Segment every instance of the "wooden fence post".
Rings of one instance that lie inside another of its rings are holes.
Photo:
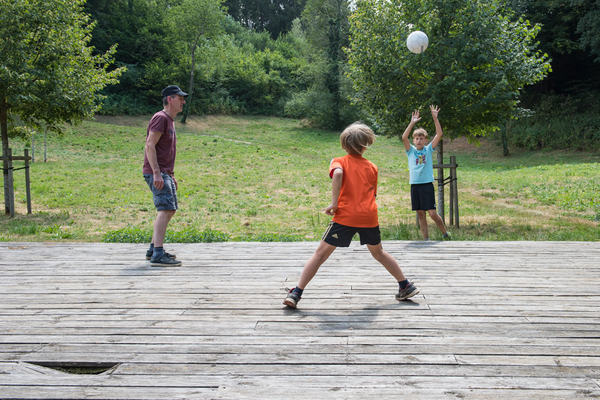
[[[32,213],[31,206],[31,197],[30,182],[29,161],[30,158],[28,154],[28,150],[26,148],[24,151],[25,172],[26,184],[26,188],[27,210],[27,214],[31,214]]]
[[[8,175],[8,163],[7,148],[3,148],[2,157],[2,162],[3,182],[5,210],[5,214],[10,214],[9,196]]]
[[[457,173],[456,169],[457,167],[456,160],[456,156],[452,156],[450,159],[450,163],[454,166],[450,171],[451,175],[451,188],[453,188],[453,197],[454,209],[451,205],[451,211],[454,215],[454,223],[450,223],[459,229],[459,209],[458,196],[457,177]]]
[[[454,225],[454,203],[455,189],[454,184],[453,175],[454,168],[450,167],[450,174],[449,179],[450,177],[449,200],[449,225]],[[454,165],[453,159],[456,157],[452,156],[450,158],[450,165]]]
[[[20,156],[12,157],[12,149],[8,148],[3,151],[3,155],[0,159],[5,167],[4,170],[5,194],[5,212],[10,215],[11,219],[15,214],[14,182],[14,175],[13,160],[21,160],[25,161],[25,166],[21,168],[17,168],[16,170],[25,169],[26,186],[27,206],[28,214],[31,214],[31,200],[30,177],[29,168],[30,166],[29,161],[33,159],[28,154],[28,149],[24,149],[24,156]]]
[[[446,184],[450,184],[449,191],[449,210],[450,214],[449,219],[449,224],[459,228],[459,206],[458,201],[457,170],[456,157],[451,155],[450,160],[450,164],[441,164],[438,157],[438,164],[434,165],[433,168],[437,168],[438,172],[437,184],[438,188],[438,197],[437,210],[445,225],[444,212],[444,187]],[[450,169],[449,176],[444,179],[444,168]],[[416,213],[416,224],[419,229],[420,227],[418,213]]]
[[[438,203],[437,211],[445,225],[444,192],[444,173],[443,168],[438,168],[437,180],[438,186],[437,191],[438,189],[438,200],[437,205]],[[437,165],[443,165],[443,141],[438,142],[437,157]]]
[[[11,219],[15,215],[14,192],[13,172],[12,157],[12,149],[8,148],[6,152],[6,156],[8,159],[8,172],[7,176],[8,184],[8,202],[9,212]]]
[[[456,164],[456,157],[451,155],[449,164],[439,164],[432,166],[438,170],[438,198],[439,202],[444,201],[444,187],[446,184],[450,184],[449,191],[449,210],[450,214],[449,221],[449,225],[459,226],[458,207],[459,209],[458,200],[457,171],[458,164]],[[437,205],[438,213],[443,218],[440,212],[444,212],[444,207],[441,203]],[[450,169],[448,178],[444,178],[443,169],[447,168]]]

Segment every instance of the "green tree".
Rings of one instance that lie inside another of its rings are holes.
[[[108,84],[116,83],[123,69],[107,70],[113,60],[114,47],[104,54],[92,55],[92,49],[88,45],[93,27],[83,9],[84,0],[0,0],[1,7],[0,20],[0,126],[3,151],[9,147],[9,137],[15,136],[19,131],[8,129],[10,123],[18,119],[27,126],[41,129],[42,124],[49,131],[62,132],[64,123],[75,123],[92,116],[98,108],[96,93]],[[8,210],[8,194],[14,189],[8,187],[5,171],[5,206]]]
[[[349,24],[348,19],[350,12],[352,1],[346,0],[307,0],[306,5],[302,14],[302,22],[305,29],[307,38],[310,44],[316,49],[327,52],[329,45],[329,31],[332,19],[339,20],[340,38],[340,46],[347,47],[349,44]],[[345,55],[340,47],[339,52],[340,59],[345,59]]]
[[[351,15],[351,48],[348,52],[352,78],[364,101],[364,105],[374,115],[384,131],[391,134],[402,133],[408,122],[411,111],[418,108],[425,109],[428,104],[440,105],[440,116],[446,137],[465,136],[472,140],[495,130],[514,114],[519,102],[519,95],[524,85],[531,84],[543,79],[550,70],[548,58],[536,50],[535,38],[540,28],[520,19],[511,22],[512,13],[496,0],[421,0],[399,1],[357,0],[357,11]],[[406,37],[414,30],[425,31],[429,37],[429,47],[423,54],[411,54],[406,46]],[[426,128],[433,129],[431,118],[425,118],[421,121]],[[443,147],[438,145],[438,160],[443,159]]]
[[[544,101],[546,96],[555,94],[561,96],[574,96],[583,100],[582,109],[587,108],[584,104],[589,104],[589,99],[597,97],[596,91],[600,90],[600,82],[597,78],[600,71],[600,66],[598,62],[594,63],[594,56],[600,56],[595,50],[600,48],[595,46],[600,44],[600,17],[597,12],[599,4],[598,0],[573,0],[569,1],[551,0],[506,0],[508,6],[515,11],[514,20],[522,17],[534,24],[540,24],[541,28],[536,38],[539,43],[538,48],[549,56],[552,60],[552,71],[547,78],[535,85],[525,88],[525,95],[522,100],[526,106],[536,109],[540,102]],[[585,52],[589,49],[590,53]]]
[[[573,3],[584,8],[582,15],[578,22],[577,31],[581,35],[580,42],[584,49],[589,48],[591,53],[596,57],[594,61],[598,63],[600,60],[600,0],[573,0]]]
[[[158,57],[164,59],[171,56],[170,47],[171,43],[168,39],[164,19],[167,10],[173,5],[174,1],[164,0],[86,0],[84,9],[95,22],[90,44],[94,49],[94,54],[105,53],[116,43],[119,45],[114,59],[120,63],[142,65]]]
[[[225,0],[225,5],[230,15],[244,26],[251,28],[259,32],[266,31],[270,34],[273,39],[277,39],[283,34],[288,32],[292,27],[293,20],[299,18],[304,8],[305,0]]]
[[[347,79],[342,72],[346,69],[347,61],[343,48],[349,45],[348,17],[352,1],[344,0],[308,0],[302,15],[302,23],[305,28],[307,39],[312,49],[310,57],[311,63],[316,66],[313,71],[313,83],[306,93],[294,97],[287,108],[290,115],[297,115],[301,111],[315,123],[322,127],[332,129],[339,129],[348,122],[348,118],[355,119],[347,111],[351,108],[349,103],[347,90],[352,85],[345,85]]]
[[[116,65],[127,67],[127,71],[121,76],[119,84],[106,87],[101,93],[106,96],[103,100],[100,112],[108,114],[141,114],[154,112],[158,106],[162,106],[159,99],[161,88],[181,79],[172,77],[174,69],[181,76],[179,65],[180,59],[165,20],[168,10],[180,0],[87,0],[84,10],[95,22],[90,44],[94,49],[94,54],[104,53],[114,45],[119,44],[114,57]],[[156,74],[157,65],[165,70]],[[150,75],[157,75],[157,79]]]
[[[194,80],[194,72],[197,60],[196,54],[208,40],[216,37],[223,32],[223,23],[226,15],[225,10],[222,4],[224,0],[182,0],[180,4],[172,8],[169,16],[171,25],[175,36],[184,46],[189,56],[190,66],[188,94],[187,104],[183,112],[182,123],[185,123],[190,110],[193,98]]]

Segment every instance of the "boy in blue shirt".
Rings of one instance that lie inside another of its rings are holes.
[[[408,158],[408,162],[410,175],[412,210],[417,212],[419,222],[424,240],[429,240],[428,235],[428,227],[426,217],[426,210],[442,233],[444,239],[450,239],[443,222],[436,210],[435,199],[433,167],[433,152],[441,139],[443,134],[441,126],[438,119],[439,107],[431,105],[430,107],[436,129],[436,134],[431,143],[426,145],[428,135],[426,130],[422,128],[416,129],[413,134],[413,140],[414,146],[410,144],[408,137],[414,126],[420,119],[418,110],[413,111],[410,123],[402,136],[402,140],[404,144]]]

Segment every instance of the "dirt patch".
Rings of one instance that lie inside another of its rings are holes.
[[[210,115],[198,116],[189,116],[185,124],[181,124],[181,114],[179,114],[175,120],[177,130],[190,133],[201,133],[209,131],[216,131],[220,127],[244,127],[256,121],[256,117],[250,118],[246,118],[238,116]],[[95,122],[106,124],[133,127],[147,127],[152,115],[128,116],[116,116],[94,115]]]
[[[242,127],[248,125],[251,121],[243,118],[230,116],[220,116],[208,115],[204,116],[189,116],[185,125],[179,124],[179,127],[184,128],[187,130],[198,132],[215,131],[217,127],[228,126],[233,126]]]

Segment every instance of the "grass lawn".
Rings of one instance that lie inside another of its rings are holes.
[[[249,241],[292,240],[319,240],[330,218],[321,212],[330,202],[330,184],[327,171],[331,158],[346,155],[339,145],[339,133],[306,128],[297,120],[268,117],[207,116],[190,118],[185,126],[176,121],[178,136],[178,154],[175,171],[179,186],[178,193],[180,208],[170,224],[168,241],[237,240]],[[31,166],[32,215],[26,215],[24,171],[15,171],[17,217],[0,216],[0,241],[101,241],[110,238],[120,241],[143,241],[152,228],[155,214],[150,192],[141,175],[146,127],[150,117],[100,117],[72,128],[62,137],[48,137],[48,161],[43,163],[43,137],[36,140],[36,162]],[[600,239],[600,158],[599,154],[571,151],[535,152],[512,149],[511,157],[502,157],[500,148],[487,141],[478,148],[461,140],[445,143],[446,162],[451,155],[457,156],[460,218],[461,228],[448,227],[454,240],[561,240],[594,241]],[[417,240],[421,238],[410,204],[407,161],[401,141],[397,138],[380,137],[365,154],[380,170],[378,199],[380,224],[384,239]],[[11,143],[14,155],[23,155],[24,143],[14,139]],[[441,237],[435,225],[430,224],[430,237],[437,240]],[[15,169],[23,165],[15,161]]]

